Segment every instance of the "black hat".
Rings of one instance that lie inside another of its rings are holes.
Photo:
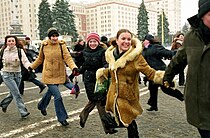
[[[101,42],[107,42],[108,40],[109,39],[105,36],[102,36],[101,38]]]
[[[198,4],[199,8],[197,16],[199,17],[197,18],[200,18],[205,14],[210,11],[210,0],[199,0]]]
[[[144,41],[145,40],[151,41],[154,40],[154,36],[150,35],[152,34],[148,34],[144,37]]]
[[[59,36],[59,34],[56,28],[50,28],[50,30],[49,28],[47,32],[48,34],[49,39],[51,36],[55,34]]]

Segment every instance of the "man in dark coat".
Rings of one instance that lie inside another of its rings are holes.
[[[177,53],[171,61],[166,70],[164,78],[164,82],[165,86],[170,87],[171,82],[175,75],[179,73],[179,71],[184,69],[188,64],[188,69],[187,73],[185,91],[185,100],[187,120],[188,122],[197,128],[202,138],[210,138],[210,64],[209,60],[210,54],[210,0],[199,0],[199,7],[198,14],[188,19],[191,26],[191,30],[187,34],[185,37],[182,48],[177,51]]]
[[[144,47],[142,54],[149,65],[156,70],[165,70],[166,66],[166,65],[162,60],[163,58],[170,59],[174,56],[175,53],[176,52],[165,49],[152,35],[148,34],[147,34],[144,39],[143,43]],[[156,84],[155,85],[153,81],[149,81],[149,85],[148,88],[150,92],[150,97],[148,101],[148,103],[151,107],[148,109],[146,110],[151,111],[157,111],[158,109],[157,103],[158,93],[158,87],[161,87],[162,91],[167,94],[171,96],[175,97],[181,101],[183,101],[184,100],[183,95],[181,92],[176,89],[167,89],[166,87]]]

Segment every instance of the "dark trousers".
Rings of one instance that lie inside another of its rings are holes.
[[[127,126],[128,138],[139,138],[138,128],[135,120],[133,120],[131,124],[129,124],[128,128]]]
[[[31,82],[38,86],[40,87],[38,88],[42,88],[46,86],[42,83],[42,82],[35,78],[28,81],[30,81]],[[21,81],[19,87],[20,94],[23,95],[24,91],[24,82],[21,78]]]
[[[103,115],[106,114],[105,107],[104,105],[103,107],[101,101],[89,101],[87,105],[85,107],[80,114],[81,121],[85,124],[85,122],[86,122],[90,112],[94,109],[95,105],[97,107],[100,118],[102,118]],[[111,128],[110,128],[101,120],[105,133],[110,131]]]
[[[153,83],[155,82],[149,81],[149,88],[148,88],[150,92],[150,97],[148,101],[148,104],[153,107],[156,108],[157,108],[158,91],[158,87],[161,87],[161,90],[166,94],[176,98],[182,101],[184,96],[180,91],[176,89],[176,90],[169,88],[167,88],[161,85],[155,84]]]
[[[182,85],[184,85],[185,79],[184,71],[182,72],[180,72],[179,75],[179,83],[180,87]]]
[[[210,130],[204,130],[198,129],[198,130],[200,134],[201,138],[210,138]]]

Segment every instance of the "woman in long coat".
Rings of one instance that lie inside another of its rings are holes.
[[[139,72],[145,74],[149,80],[153,80],[157,83],[162,83],[161,79],[159,79],[164,72],[156,71],[149,66],[141,54],[143,48],[141,42],[136,38],[132,38],[132,33],[126,29],[122,29],[117,32],[116,41],[113,41],[111,46],[107,49],[105,54],[106,60],[109,64],[109,68],[102,68],[98,70],[96,76],[98,80],[103,81],[104,77],[102,76],[108,76],[108,72],[111,77],[111,83],[108,91],[106,103],[106,110],[114,115],[116,122],[118,126],[123,126],[127,127],[128,133],[128,138],[135,138],[139,137],[137,125],[135,119],[138,115],[142,114],[143,110],[140,104],[139,97],[139,85],[138,81],[139,77]]]

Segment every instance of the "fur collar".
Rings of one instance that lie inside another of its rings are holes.
[[[119,59],[115,61],[115,59],[113,54],[114,50],[118,47],[117,46],[113,46],[113,45],[108,48],[105,53],[106,59],[106,60],[109,64],[109,68],[112,70],[117,70],[119,68],[124,68],[127,62],[132,61],[136,58],[136,56],[140,54],[141,53],[143,49],[142,44],[137,38],[133,38],[132,41],[132,45]]]

